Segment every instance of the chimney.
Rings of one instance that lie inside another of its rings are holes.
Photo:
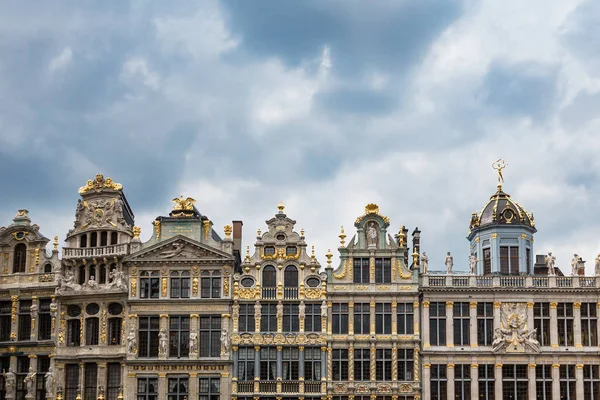
[[[242,242],[242,230],[243,222],[241,221],[232,221],[233,225],[233,250],[236,251],[241,254]]]
[[[420,235],[421,231],[420,231],[417,226],[412,233],[413,241],[412,239],[413,250],[420,254]]]
[[[401,229],[404,235],[404,237],[406,242],[405,246],[407,247],[407,251],[405,252],[404,257],[405,264],[406,266],[410,265],[409,260],[409,253],[407,244],[408,240],[407,239],[408,229],[403,225]]]

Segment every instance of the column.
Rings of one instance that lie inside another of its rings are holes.
[[[107,363],[105,362],[98,362],[97,365],[97,384],[98,388],[102,387],[105,391],[105,395],[106,394],[107,386],[106,387],[107,379]],[[126,385],[124,381],[123,384],[124,388],[125,388],[130,385]],[[134,383],[133,387],[137,386]]]
[[[431,377],[430,364],[428,363],[424,363],[423,366],[423,377],[421,386],[422,388],[422,393],[423,397],[422,400],[430,400],[430,385]]]
[[[282,354],[282,346],[277,346],[277,380],[278,382],[282,380],[283,373],[282,372],[282,365],[283,361]]]
[[[429,309],[430,301],[423,301],[422,306],[423,304],[422,317],[422,340],[424,348],[430,348],[430,342],[429,319]],[[415,317],[416,319],[416,314]]]
[[[395,298],[391,303],[391,331],[392,335],[396,335],[398,331],[397,328],[397,302]]]
[[[582,347],[581,326],[581,302],[573,302],[574,314],[573,312],[574,320],[574,345],[578,348]]]
[[[495,328],[499,328],[500,326],[500,314],[501,302],[497,301],[496,300],[493,304],[493,312],[494,326]]]
[[[550,335],[551,347],[555,348],[559,347],[558,342],[557,318],[557,302],[550,302]]]
[[[353,336],[354,332],[354,302],[349,300],[348,305],[348,334]]]
[[[397,385],[398,373],[398,363],[397,365],[398,358],[398,354],[397,343],[393,341],[392,346],[392,385],[395,386]]]
[[[371,342],[370,353],[370,380],[374,382],[375,380],[376,382],[376,353],[375,342]]]
[[[420,316],[419,301],[417,300],[413,302],[414,322],[414,335],[418,336],[419,334],[420,336],[420,330],[419,326]]]
[[[37,364],[38,360],[37,359],[37,355],[33,354],[29,354],[31,355],[28,355],[29,361],[29,368],[30,368],[35,372],[37,372]],[[42,382],[44,378],[43,375],[42,375],[37,376],[36,374],[36,378],[42,380]],[[37,388],[37,380],[34,384],[34,389]]]
[[[283,325],[283,304],[281,300],[279,300],[277,306],[277,331],[278,333],[282,333]]]
[[[321,374],[322,380],[326,380],[331,381],[332,379],[332,348],[330,343],[328,347],[324,346],[321,347]]]
[[[447,366],[447,390],[448,388],[447,395],[448,399],[454,399],[455,397],[455,368],[454,370],[455,365],[450,363]]]
[[[453,301],[447,301],[446,304],[446,343],[447,347],[454,347],[453,316]]]
[[[31,317],[31,323],[30,340],[33,341],[37,341],[37,331],[38,333],[37,325],[39,306],[38,297],[36,296],[32,296],[32,306],[30,307]]]
[[[160,331],[164,331],[168,333],[168,322],[169,324],[168,314],[160,314],[159,319],[159,325]],[[161,352],[160,339],[159,341],[159,359],[166,359],[168,356],[168,349],[163,353]]]
[[[196,372],[190,372],[189,375],[189,392],[191,395],[190,397],[194,396],[192,395],[198,393],[199,386],[198,373]],[[221,378],[220,381],[222,380]],[[228,385],[223,385],[226,386]]]
[[[560,399],[560,374],[559,372],[560,364],[552,364],[552,395],[553,399]]]
[[[534,302],[528,302],[527,305],[527,315],[528,329],[533,329],[534,325]]]
[[[193,359],[198,357],[199,349],[199,339],[198,341],[199,333],[199,314],[190,314],[190,336],[192,333],[196,334],[195,346],[191,346],[189,350],[189,359]],[[222,327],[228,329],[227,318],[228,314],[224,314],[223,314],[222,323]]]
[[[255,363],[254,370],[255,370],[254,383],[254,392],[259,392],[260,369],[260,351],[261,347],[260,346],[256,346],[254,347],[255,351],[255,360],[254,358]]]
[[[79,389],[82,391],[80,392],[84,392],[85,384],[85,364],[82,362],[80,362],[79,365]]]
[[[536,400],[536,364],[532,363],[530,363],[528,367],[528,400]]]
[[[232,351],[233,365],[232,376],[232,380],[236,381],[238,377],[237,372],[238,374],[238,358],[239,356],[238,351],[239,347],[235,345],[231,347]]]
[[[477,330],[477,302],[475,301],[471,301],[470,304],[470,311],[469,315],[470,319],[470,341],[471,347],[478,347]]]
[[[478,371],[478,364],[474,363],[471,366],[470,377],[471,375],[471,400],[478,400],[479,398],[479,392]]]
[[[301,300],[299,307],[300,312],[299,313],[299,333],[304,333],[305,331],[305,305],[303,300]],[[303,285],[302,282],[301,285]]]
[[[495,366],[495,374],[494,372],[495,380],[495,398],[497,399],[501,399],[503,398],[503,394],[502,373],[502,364],[498,363]]]
[[[300,346],[298,347],[299,353],[299,376],[300,380],[304,380],[305,375],[305,371],[304,352],[304,346]]]
[[[166,373],[164,372],[159,372],[158,375],[158,398],[161,399],[166,399],[167,393],[167,384]]]
[[[18,296],[16,295],[12,295],[11,298],[11,332],[10,337],[11,341],[16,341],[17,339],[17,333],[18,329],[17,320],[18,300]]]
[[[255,325],[255,332],[260,332],[261,330],[261,306],[260,301],[256,300],[254,307]]]
[[[375,308],[376,304],[373,297],[371,297],[370,306],[370,334],[373,335],[376,333],[376,325],[375,323],[376,319]]]
[[[350,341],[349,345],[348,354],[348,379],[350,382],[354,381],[354,343]]]
[[[584,396],[584,384],[583,379],[584,381],[583,368],[583,364],[577,364],[576,367],[576,398],[583,398]]]

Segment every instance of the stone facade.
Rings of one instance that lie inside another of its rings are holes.
[[[123,399],[348,400],[482,399],[600,399],[599,323],[600,299],[600,257],[596,259],[596,276],[584,276],[584,260],[575,254],[567,273],[556,266],[552,254],[534,256],[534,217],[502,190],[501,184],[480,212],[472,213],[468,238],[471,254],[468,262],[455,263],[448,253],[444,273],[429,268],[427,255],[420,248],[420,231],[415,228],[409,240],[406,227],[391,235],[389,219],[372,203],[354,222],[355,232],[349,242],[342,227],[337,268],[332,267],[333,254],[328,250],[324,269],[307,243],[304,230],[296,230],[296,221],[287,216],[283,204],[256,237],[253,250],[241,257],[242,223],[235,220],[218,234],[209,218],[198,211],[192,198],[176,198],[169,216],[159,216],[151,223],[152,237],[143,243],[121,185],[99,174],[80,189],[73,228],[67,234],[60,260],[58,236],[54,238],[51,252],[45,251],[50,240],[42,235],[25,210],[19,210],[10,225],[0,228],[0,379],[0,400],[44,399],[69,400]]]

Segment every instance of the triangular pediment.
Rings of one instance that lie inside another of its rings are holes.
[[[156,244],[155,244],[132,254],[126,258],[126,262],[146,261],[174,262],[204,260],[211,260],[234,261],[233,255],[211,247],[182,235],[178,235]]]

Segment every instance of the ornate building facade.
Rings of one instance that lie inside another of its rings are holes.
[[[58,236],[54,238],[50,252],[45,251],[50,242],[31,221],[27,210],[19,210],[12,223],[0,231],[0,400],[111,400],[126,399],[149,400],[284,400],[557,399],[600,399],[599,313],[600,307],[600,256],[595,259],[595,276],[584,276],[585,261],[575,254],[569,271],[560,271],[553,255],[534,255],[534,216],[503,191],[500,173],[498,189],[480,211],[471,215],[467,239],[470,251],[469,261],[455,265],[451,253],[446,254],[444,271],[434,271],[420,245],[420,230],[413,229],[410,248],[407,228],[390,235],[390,221],[373,203],[354,221],[355,233],[347,243],[343,227],[340,235],[339,264],[334,270],[330,250],[323,269],[305,239],[281,204],[263,234],[259,228],[253,249],[241,259],[242,221],[226,224],[221,237],[208,217],[200,213],[191,198],[175,198],[172,212],[153,221],[151,238],[143,243],[122,186],[99,174],[80,189],[73,228],[67,233],[60,260]]]

